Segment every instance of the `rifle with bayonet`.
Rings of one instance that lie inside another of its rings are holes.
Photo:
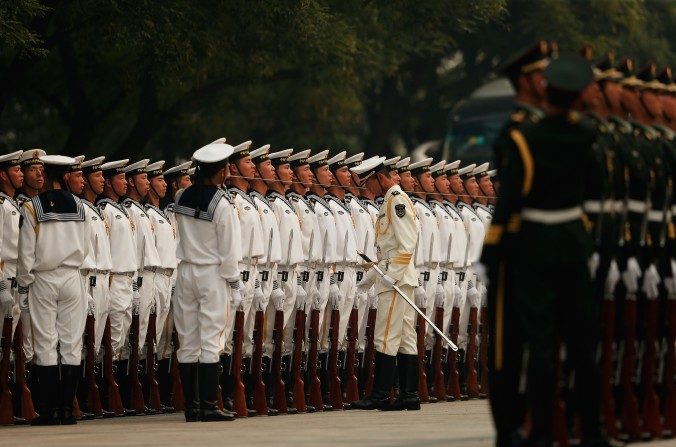
[[[259,415],[266,415],[270,412],[267,405],[266,388],[263,379],[263,346],[264,342],[263,339],[265,320],[265,310],[257,303],[258,308],[256,309],[255,314],[253,334],[253,348],[251,368],[251,373],[253,385],[253,404],[254,408]],[[268,251],[266,265],[270,269],[270,265],[273,236],[273,231],[271,227],[269,234],[267,249]],[[261,275],[261,280],[265,281],[272,280],[266,276]]]
[[[274,347],[272,360],[273,394],[273,406],[281,413],[288,413],[288,407],[286,393],[286,387],[283,378],[283,368],[282,351],[284,324],[284,313],[283,309],[276,309],[274,322],[274,326],[272,339]],[[294,238],[293,229],[290,234],[287,249],[286,269],[290,269],[292,242]],[[282,279],[288,282],[288,272],[282,272]]]
[[[14,335],[15,371],[14,377],[16,382],[16,389],[20,395],[20,417],[28,421],[30,421],[37,417],[32,400],[32,395],[27,383],[27,378],[25,353],[23,343],[23,325],[21,319],[19,319]],[[100,408],[100,400],[99,405]]]
[[[95,315],[88,312],[85,328],[85,366],[84,371],[87,388],[86,401],[87,411],[94,414],[97,417],[101,417],[103,414],[99,390],[96,380],[96,360],[97,354],[95,348]],[[93,300],[96,284],[96,274],[89,276],[89,294]],[[94,268],[98,267],[98,235],[96,235],[94,247]]]
[[[0,385],[2,393],[0,396],[0,425],[14,425],[14,419],[13,398],[10,386],[10,377],[11,371],[10,366],[10,362],[12,346],[12,326],[13,320],[11,316],[5,316],[2,334],[2,338],[0,342],[1,348],[2,358],[0,362]]]
[[[443,365],[444,349],[441,337],[435,334],[432,357],[432,365],[434,373],[434,387],[435,397],[439,400],[446,400],[446,395],[445,375],[442,365]],[[435,314],[435,324],[443,330],[444,310],[444,303],[436,303]],[[452,245],[453,235],[450,233],[446,257],[446,267],[450,262],[450,256]],[[441,278],[441,284],[449,280],[447,271],[440,272]]]
[[[328,370],[329,390],[331,404],[334,410],[342,410],[343,408],[341,379],[339,370],[340,364],[338,357],[339,351],[339,334],[340,311],[338,303],[331,303],[332,307],[330,319],[329,340]],[[348,238],[348,232],[346,231],[344,239],[342,265],[344,266],[346,261]]]
[[[117,371],[113,364],[113,352],[111,336],[111,326],[110,317],[106,321],[102,340],[103,352],[103,364],[102,370],[106,391],[107,410],[112,412],[117,416],[124,416],[125,412],[115,375]]]
[[[471,306],[469,316],[468,326],[467,330],[468,334],[468,338],[465,364],[467,371],[467,382],[466,386],[467,390],[467,396],[470,398],[479,398],[478,383],[478,373],[476,368],[477,352],[478,317],[478,308],[474,306]],[[468,251],[471,239],[471,233],[468,237]],[[467,279],[468,283],[468,291],[469,289],[469,283],[470,279]]]
[[[178,363],[177,356],[177,352],[180,346],[177,332],[175,328],[172,331],[172,345],[173,345],[170,370],[172,382],[171,395],[171,406],[177,411],[185,411],[185,402]]]
[[[319,336],[320,338],[319,325],[320,310],[317,305],[320,303],[315,303],[312,296],[313,300],[310,313],[310,324],[308,334],[308,350],[307,373],[309,404],[313,406],[316,411],[323,411],[324,407],[321,388],[321,382],[318,371],[319,356],[318,352],[319,348]],[[323,237],[322,249],[321,268],[325,268],[328,230],[326,230]],[[323,270],[318,270],[317,275],[318,288],[320,283],[324,280],[323,275]]]
[[[146,338],[146,379],[148,391],[148,402],[150,410],[158,413],[162,411],[162,407],[159,386],[157,379],[157,373],[156,352],[155,348],[156,344],[156,305],[154,305],[149,316],[149,320]]]
[[[344,368],[346,372],[346,397],[348,402],[353,402],[360,399],[359,392],[359,384],[357,374],[358,361],[357,358],[357,343],[359,327],[358,307],[358,303],[355,298],[348,321],[347,334],[347,345]],[[363,252],[366,252],[368,241],[368,232],[364,240]]]
[[[130,393],[130,404],[131,408],[137,415],[142,414],[146,411],[142,387],[139,376],[140,364],[140,323],[138,306],[132,306],[132,320],[129,333],[130,345],[130,352],[127,367],[127,377],[130,383],[129,391]],[[142,240],[142,246],[140,262],[140,267],[138,271],[137,286],[139,293],[143,285],[143,280],[145,245],[145,236]]]
[[[302,413],[307,411],[307,406],[305,396],[305,385],[303,379],[303,344],[305,336],[306,315],[304,309],[305,303],[301,306],[297,306],[295,315],[293,339],[293,349],[291,367],[292,378],[293,382],[292,393],[292,397],[293,407]],[[312,253],[314,241],[314,230],[312,230],[309,241],[308,262],[312,260]],[[307,281],[310,279],[298,277],[298,281],[301,286],[303,281]]]

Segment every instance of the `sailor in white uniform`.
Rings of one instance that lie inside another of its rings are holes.
[[[232,153],[232,146],[217,142],[198,149],[193,155],[193,159],[198,165],[195,184],[177,194],[174,208],[180,234],[177,255],[179,261],[176,288],[172,301],[176,329],[179,337],[180,347],[177,353],[185,399],[185,422],[234,420],[234,414],[218,410],[216,396],[219,377],[219,356],[222,350],[221,340],[228,314],[230,301],[241,301],[239,294],[240,275],[238,265],[241,259],[239,225],[236,212],[226,193],[221,187],[229,174],[228,158]]]
[[[41,395],[39,417],[33,420],[34,425],[76,424],[73,402],[79,377],[83,334],[86,316],[86,298],[79,270],[90,249],[91,228],[85,220],[85,209],[80,199],[68,191],[68,180],[80,167],[74,158],[61,156],[43,156],[47,177],[47,190],[24,204],[21,209],[22,220],[18,248],[17,279],[20,299],[28,299],[34,336],[34,357]]]

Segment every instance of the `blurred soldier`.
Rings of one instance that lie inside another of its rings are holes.
[[[176,195],[175,211],[181,237],[178,245],[177,256],[179,260],[176,290],[173,301],[175,326],[179,336],[180,347],[177,353],[185,401],[185,422],[234,420],[234,414],[218,409],[216,396],[219,377],[219,355],[222,349],[220,339],[224,331],[230,301],[240,301],[238,264],[241,258],[239,241],[238,225],[236,213],[225,192],[220,188],[228,176],[228,158],[232,153],[232,146],[220,143],[205,146],[194,153],[192,157],[199,167],[195,184]]]
[[[85,220],[85,211],[83,203],[68,190],[71,177],[81,177],[81,168],[74,158],[59,156],[42,156],[42,160],[46,167],[48,189],[24,204],[21,209],[22,221],[19,239],[19,252],[17,268],[17,277],[20,299],[27,300],[32,310],[31,317],[35,346],[35,361],[40,390],[40,416],[32,421],[33,425],[68,425],[77,423],[72,409],[79,375],[86,306],[86,299],[79,269],[87,256],[90,246],[91,228]]]
[[[388,174],[389,168],[381,166],[375,175],[382,191],[386,191],[385,198],[376,225],[376,242],[378,249],[378,264],[386,276],[379,278],[375,269],[370,269],[358,287],[365,291],[375,282],[378,294],[378,305],[380,310],[377,314],[374,339],[376,348],[374,388],[371,395],[351,404],[350,408],[368,410],[390,408],[389,393],[394,383],[396,363],[406,367],[405,373],[400,375],[400,398],[393,406],[397,409],[404,408],[414,410],[421,408],[418,393],[418,362],[415,325],[416,321],[416,312],[391,287],[396,284],[409,298],[413,298],[413,289],[418,286],[418,279],[413,260],[415,246],[418,239],[418,230],[413,203]]]

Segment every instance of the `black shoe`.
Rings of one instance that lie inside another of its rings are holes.
[[[116,416],[116,415],[114,412],[103,409],[102,412],[102,418],[112,418]]]
[[[399,382],[399,395],[395,401],[380,410],[387,411],[420,410],[420,400],[418,394],[419,377],[418,360],[417,355],[408,355],[399,353],[397,356],[397,367]]]
[[[373,391],[370,396],[367,396],[360,400],[350,403],[350,409],[363,410],[372,410],[386,408],[390,405],[390,400],[389,393],[393,385],[396,362],[397,357],[386,355],[376,351],[375,356],[375,374]]]
[[[200,419],[202,422],[221,421],[231,421],[235,420],[235,414],[231,412],[220,410],[217,405],[216,393],[217,394],[219,363],[208,364],[204,363],[200,363],[198,369],[199,373],[198,386],[199,384],[200,407]]]
[[[73,410],[73,403],[77,389],[77,385],[79,380],[80,365],[61,365],[61,381],[60,385],[61,399],[61,425],[73,425],[77,423]]]
[[[179,368],[185,401],[184,406],[185,406],[184,415],[186,422],[195,422],[199,421],[199,404],[197,388],[198,383],[198,363],[180,363]]]
[[[31,421],[31,425],[37,426],[54,425],[60,425],[61,419],[59,404],[59,369],[58,365],[48,366],[43,366],[33,365],[34,376],[40,398],[37,411],[39,415]]]
[[[383,393],[375,391],[372,394],[350,404],[350,409],[357,410],[377,410],[387,408],[390,404],[389,393]]]

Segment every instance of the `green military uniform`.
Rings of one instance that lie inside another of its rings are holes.
[[[567,343],[571,364],[575,367],[583,433],[587,439],[600,438],[599,416],[598,373],[594,357],[598,311],[595,301],[591,299],[591,280],[587,262],[592,253],[593,242],[583,223],[582,204],[585,192],[583,176],[575,175],[581,167],[593,164],[593,147],[596,141],[596,132],[572,113],[547,116],[538,123],[520,131],[515,129],[510,132],[511,143],[505,148],[505,165],[500,167],[501,189],[493,223],[485,244],[502,249],[509,238],[504,237],[506,232],[517,230],[511,239],[520,248],[512,254],[514,266],[513,302],[505,302],[505,296],[498,290],[496,313],[508,313],[508,307],[518,306],[518,324],[529,350],[527,398],[533,417],[531,437],[536,443],[552,441],[551,429],[555,383],[555,354],[556,338],[560,336]],[[582,90],[592,79],[591,67],[579,56],[562,56],[550,65],[545,72],[550,86],[573,94]],[[498,267],[497,286],[499,290],[506,276],[505,268]]]

